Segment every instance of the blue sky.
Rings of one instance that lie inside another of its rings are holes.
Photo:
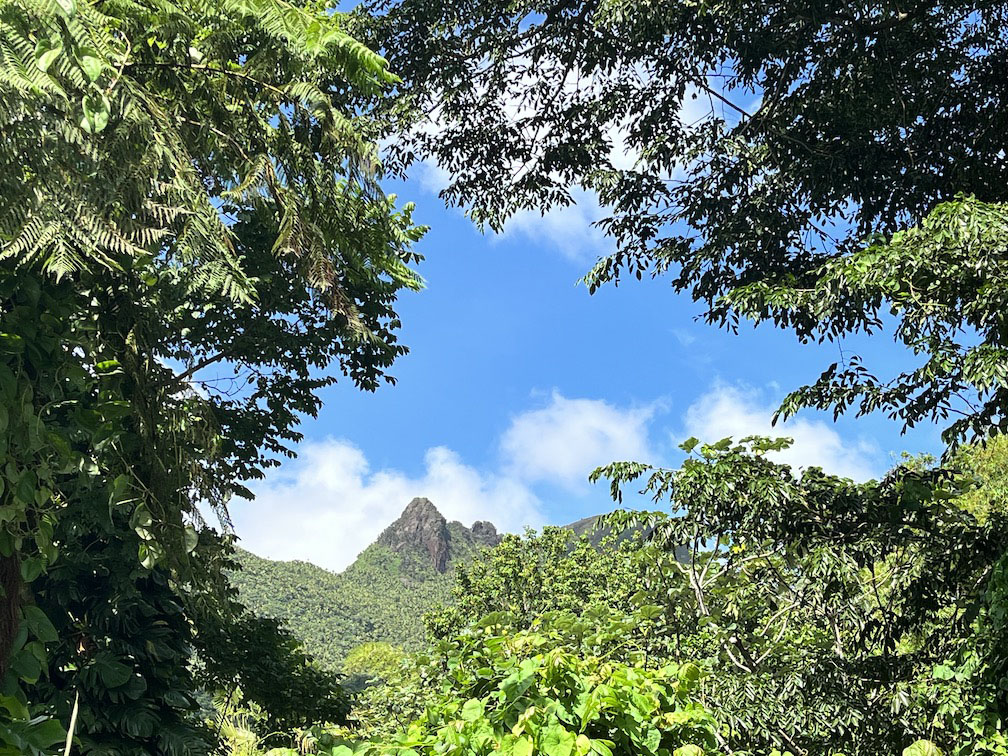
[[[235,501],[230,508],[244,547],[269,558],[308,560],[334,570],[342,569],[392,521],[413,496],[428,496],[450,520],[489,519],[505,531],[569,522],[613,507],[604,486],[589,487],[586,478],[593,467],[614,459],[636,458],[674,466],[682,459],[676,445],[691,434],[707,440],[756,432],[795,436],[797,445],[783,458],[797,466],[817,464],[830,471],[864,479],[882,473],[900,451],[940,451],[937,428],[923,427],[901,437],[899,426],[883,417],[845,418],[834,424],[830,415],[807,413],[771,432],[768,415],[788,390],[813,379],[840,355],[837,345],[800,345],[794,337],[766,326],[732,335],[694,320],[699,308],[662,280],[633,281],[591,295],[577,280],[609,245],[589,223],[602,213],[590,197],[544,218],[529,213],[518,217],[500,236],[482,235],[458,210],[445,208],[437,197],[438,171],[421,166],[416,178],[390,189],[417,204],[416,220],[432,227],[420,246],[427,289],[401,298],[402,339],[412,350],[392,370],[399,384],[363,394],[345,382],[326,390],[320,417],[304,422],[300,458],[274,471],[256,488],[256,502]],[[849,343],[881,376],[911,364],[907,354],[886,336]]]

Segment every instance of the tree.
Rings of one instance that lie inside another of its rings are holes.
[[[78,711],[75,753],[115,756],[143,756],[154,753],[176,756],[208,752],[211,734],[201,721],[194,678],[190,666],[193,644],[193,618],[187,615],[185,602],[165,569],[145,569],[136,558],[140,537],[128,528],[128,516],[119,510],[110,516],[90,501],[80,499],[67,503],[67,510],[59,519],[54,537],[61,549],[60,558],[32,584],[36,610],[55,620],[45,670],[39,669],[38,681],[29,688],[31,702],[46,706],[61,722],[69,722],[74,708]]]
[[[152,2],[72,0],[17,0],[0,6],[0,261],[2,443],[4,454],[0,539],[0,666],[32,685],[35,671],[15,664],[24,653],[44,660],[47,629],[22,611],[35,582],[68,544],[53,538],[68,507],[86,502],[126,528],[119,540],[138,537],[138,562],[144,570],[164,569],[192,600],[191,617],[223,598],[192,587],[218,584],[215,561],[198,554],[201,500],[225,517],[228,498],[291,452],[299,417],[318,411],[318,390],[343,373],[363,389],[375,389],[404,348],[397,340],[396,295],[420,287],[412,246],[423,232],[410,221],[411,210],[380,190],[368,109],[393,80],[383,60],[346,34],[343,15],[329,13],[322,2],[296,7],[281,0]],[[29,637],[16,633],[25,618]]]
[[[578,614],[590,606],[604,605],[619,613],[633,610],[632,598],[641,587],[642,564],[653,556],[642,549],[639,534],[618,544],[611,536],[595,547],[584,535],[579,537],[567,528],[547,526],[539,534],[527,533],[524,537],[508,534],[493,548],[477,553],[468,564],[459,564],[450,602],[431,611],[423,620],[434,639],[450,638],[489,614],[502,611],[511,614],[516,627],[525,627],[542,614],[553,611],[566,611]]]
[[[365,642],[353,648],[347,655],[342,665],[342,670],[348,679],[344,686],[351,691],[360,691],[366,687],[382,683],[394,674],[404,660],[406,655],[400,648],[386,642]]]
[[[612,516],[616,527],[643,520],[653,524],[653,544],[667,550],[686,543],[689,559],[659,561],[651,600],[664,608],[663,653],[673,660],[688,658],[715,669],[699,700],[726,723],[731,748],[777,748],[795,753],[820,753],[833,748],[849,754],[895,753],[921,737],[959,754],[995,752],[1007,743],[1002,723],[1008,702],[1002,689],[1008,670],[1002,646],[1005,631],[1004,576],[1008,561],[1002,472],[996,462],[1008,444],[998,438],[998,452],[964,447],[949,469],[913,462],[895,468],[881,480],[858,484],[810,469],[798,475],[765,456],[789,442],[752,438],[701,446],[694,438],[683,445],[689,456],[677,471],[633,463],[616,463],[593,474],[610,478],[616,498],[623,486],[639,480],[656,501],[689,502],[689,509],[672,513],[623,513]]]
[[[1008,85],[1000,72],[1008,55],[1008,7],[1001,1],[764,4],[747,0],[713,3],[554,0],[544,3],[371,0],[358,13],[363,39],[384,53],[401,76],[411,110],[398,103],[389,113],[389,129],[404,134],[400,157],[405,164],[419,155],[437,160],[452,177],[443,197],[466,208],[475,221],[498,229],[515,210],[568,204],[575,184],[596,193],[611,214],[600,222],[616,248],[585,277],[591,290],[629,275],[669,275],[673,286],[702,304],[707,321],[734,329],[743,318],[791,329],[801,341],[835,339],[892,325],[895,338],[923,358],[920,367],[895,376],[876,377],[852,354],[830,367],[812,385],[789,396],[780,411],[785,416],[804,406],[887,413],[908,427],[927,419],[945,422],[948,442],[1008,429],[1008,329],[1006,325]]]
[[[379,717],[377,738],[360,744],[351,752],[364,756],[408,748],[424,753],[533,753],[607,756],[611,753],[701,755],[717,744],[716,718],[695,701],[701,670],[694,664],[656,666],[628,638],[634,627],[652,621],[650,613],[623,615],[598,605],[580,617],[567,612],[547,612],[524,628],[514,626],[505,613],[492,613],[457,636],[444,639],[429,656],[419,657],[385,695],[387,707],[401,702],[417,716],[396,732],[382,732],[391,724],[385,716]],[[618,661],[610,658],[621,651]]]

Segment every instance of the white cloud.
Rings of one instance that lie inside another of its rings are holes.
[[[770,421],[777,405],[762,401],[758,392],[733,386],[718,385],[691,404],[685,415],[685,436],[694,436],[705,442],[712,442],[731,435],[737,439],[747,435],[785,436],[793,438],[794,442],[790,449],[774,454],[775,458],[796,468],[817,466],[830,473],[862,481],[878,476],[881,471],[877,463],[880,453],[875,446],[864,441],[848,442],[826,421],[795,417],[774,427]]]
[[[550,244],[566,258],[580,264],[593,261],[611,246],[600,229],[593,224],[607,215],[606,209],[602,208],[595,193],[576,188],[571,191],[573,204],[554,207],[543,214],[534,210],[523,210],[510,217],[505,224],[502,234],[504,238],[515,235],[522,235],[535,242],[545,242]]]
[[[595,467],[617,460],[631,459],[646,460],[653,457],[648,439],[648,425],[655,412],[656,406],[623,409],[596,399],[569,399],[554,391],[548,406],[518,415],[502,437],[501,448],[506,467],[516,478],[532,482],[542,481],[559,484],[571,489],[584,488],[588,476]]]
[[[243,548],[273,559],[303,559],[335,571],[342,570],[393,521],[416,495],[430,498],[448,520],[459,520],[468,525],[479,519],[491,520],[502,531],[519,531],[526,525],[537,527],[543,524],[539,500],[521,481],[495,475],[485,475],[464,463],[454,451],[440,446],[427,450],[423,475],[413,477],[394,469],[372,470],[363,452],[349,441],[333,439],[320,442],[306,442],[299,447],[299,458],[270,473],[266,481],[255,488],[255,501],[234,501],[231,514]]]
[[[477,470],[451,449],[437,446],[426,451],[422,473],[411,475],[395,468],[373,469],[363,451],[348,440],[333,439],[302,443],[297,459],[286,463],[255,488],[256,501],[234,501],[231,514],[243,547],[273,559],[303,559],[333,570],[342,570],[394,520],[413,497],[427,496],[449,520],[459,520],[467,525],[478,519],[490,520],[502,531],[519,532],[526,526],[539,527],[545,523],[544,506],[536,492],[539,485],[559,487],[579,497],[592,495],[586,479],[593,468],[615,460],[632,459],[661,463],[661,457],[651,442],[653,421],[661,405],[620,407],[599,399],[568,398],[554,391],[545,405],[516,415],[499,440],[500,461],[496,471]],[[775,428],[770,421],[775,406],[753,390],[718,384],[687,408],[676,441],[692,434],[704,441],[755,434],[794,437],[794,446],[776,457],[796,468],[819,466],[827,471],[862,481],[880,474],[878,450],[871,444],[845,441],[828,422],[797,417]]]
[[[397,469],[373,469],[363,451],[348,440],[336,439],[303,443],[298,450],[299,457],[270,472],[265,480],[254,487],[255,501],[234,501],[230,512],[243,547],[266,558],[306,560],[335,571],[342,570],[392,522],[415,496],[428,497],[447,519],[470,525],[476,520],[490,520],[502,532],[521,532],[526,526],[539,527],[545,524],[544,508],[533,487],[537,484],[557,485],[588,496],[587,475],[598,465],[625,458],[649,459],[648,426],[655,407],[622,409],[596,399],[569,399],[554,391],[547,406],[516,415],[500,439],[500,469],[488,473],[465,463],[454,450],[437,446],[425,452],[423,472],[414,476]]]

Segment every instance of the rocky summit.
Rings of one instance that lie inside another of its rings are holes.
[[[375,542],[399,553],[414,552],[420,547],[430,558],[432,567],[439,573],[445,573],[451,562],[461,556],[471,554],[476,547],[495,546],[500,540],[495,525],[486,521],[476,521],[470,529],[455,520],[450,524],[429,499],[418,497],[411,501],[398,519],[386,528]]]

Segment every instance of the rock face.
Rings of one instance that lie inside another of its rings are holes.
[[[477,547],[496,546],[500,539],[495,526],[487,521],[477,521],[470,529],[457,522],[449,523],[429,499],[418,497],[411,501],[397,520],[385,529],[376,542],[400,553],[422,551],[428,555],[435,570],[443,574],[455,559],[468,555]]]
[[[446,570],[449,556],[450,537],[446,520],[429,499],[417,497],[411,501],[397,520],[387,527],[377,539],[377,543],[387,546],[398,552],[421,546],[430,556],[434,569],[442,573]]]
[[[487,521],[476,521],[472,526],[471,531],[472,537],[477,545],[491,547],[495,546],[500,542],[501,538],[493,524]]]

